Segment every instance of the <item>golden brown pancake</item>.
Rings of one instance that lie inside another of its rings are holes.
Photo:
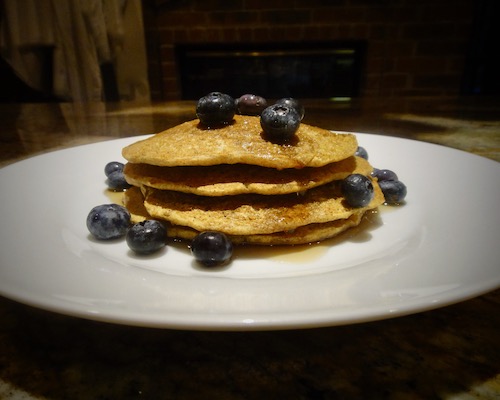
[[[206,196],[215,196],[236,195],[250,193],[273,195],[299,192],[336,180],[341,180],[353,173],[369,175],[372,170],[371,165],[363,158],[353,156],[344,160],[321,167],[308,167],[300,169],[290,169],[278,170],[270,168],[242,164],[193,167],[161,167],[144,164],[126,163],[124,171],[127,181],[134,186],[147,186],[162,190],[169,190]]]
[[[233,235],[227,235],[234,244],[276,245],[298,245],[318,242],[336,236],[350,228],[359,225],[365,212],[354,213],[350,218],[324,223],[314,224],[298,227],[297,229],[285,232],[277,232],[270,234],[247,235],[243,236]],[[168,229],[168,237],[192,240],[199,232],[193,229],[186,227],[171,225]]]
[[[280,245],[296,245],[316,242],[333,237],[350,228],[359,225],[365,211],[361,210],[352,214],[349,218],[323,223],[305,225],[285,232],[277,232],[269,234],[247,235],[228,235],[234,244]],[[138,187],[134,187],[126,191],[124,198],[124,202],[131,213],[132,219],[134,223],[153,218],[147,212],[143,204],[144,200],[142,193]],[[192,228],[177,225],[167,224],[167,236],[173,238],[191,240],[200,232]]]
[[[357,148],[357,140],[354,134],[335,133],[305,124],[301,124],[291,144],[276,144],[264,139],[259,117],[235,115],[233,123],[219,129],[206,129],[201,126],[198,119],[181,124],[125,147],[122,151],[124,158],[131,163],[161,166],[206,166],[224,164],[249,164],[278,169],[292,168],[319,167],[342,160],[354,154]]]
[[[236,115],[232,124],[216,129],[206,129],[195,120],[184,123],[125,147],[122,152],[127,162],[124,172],[128,182],[135,186],[125,192],[124,203],[132,215],[132,222],[138,222],[147,219],[160,219],[168,225],[168,236],[183,239],[193,239],[199,232],[212,230],[226,233],[234,243],[249,243],[267,245],[291,245],[315,242],[335,236],[349,228],[358,225],[366,211],[383,204],[384,198],[377,181],[373,181],[376,196],[367,207],[353,208],[347,205],[340,192],[340,182],[350,174],[357,173],[368,176],[373,169],[366,160],[353,156],[358,146],[354,134],[335,133],[302,123],[291,143],[279,144],[268,141],[262,131],[258,117]]]
[[[145,198],[144,205],[147,212],[154,218],[168,221],[174,225],[187,226],[199,231],[212,230],[223,232],[227,234],[243,236],[248,235],[268,234],[293,230],[301,226],[317,223],[324,223],[351,217],[354,213],[358,213],[375,208],[384,202],[384,197],[376,181],[373,181],[375,196],[368,206],[363,208],[353,208],[347,205],[341,195],[338,181],[311,189],[302,194],[292,194],[269,196],[252,194],[216,197],[200,196],[178,192],[160,190],[148,187],[142,188]]]

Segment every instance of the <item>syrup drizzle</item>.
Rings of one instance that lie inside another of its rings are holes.
[[[105,189],[104,193],[109,200],[114,204],[123,205],[123,198],[125,191],[114,191],[109,189]]]

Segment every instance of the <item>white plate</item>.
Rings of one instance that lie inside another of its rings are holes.
[[[250,330],[313,327],[353,323],[388,318],[436,308],[477,296],[500,286],[500,212],[500,164],[471,154],[431,144],[389,137],[358,134],[358,142],[368,150],[374,167],[394,169],[408,188],[407,203],[401,207],[384,207],[362,229],[345,234],[340,238],[317,245],[275,250],[254,248],[236,251],[233,262],[225,269],[205,270],[198,267],[184,245],[169,246],[160,254],[143,258],[132,255],[123,239],[105,244],[91,239],[85,225],[86,216],[93,206],[110,202],[105,189],[104,165],[109,161],[121,159],[121,148],[138,138],[129,138],[76,147],[39,156],[0,169],[0,209],[1,217],[0,294],[20,302],[61,313],[91,319],[133,325],[170,328],[218,330]]]

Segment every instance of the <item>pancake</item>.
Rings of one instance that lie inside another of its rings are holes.
[[[327,130],[305,124],[301,124],[292,143],[286,145],[273,143],[264,139],[259,117],[235,115],[233,123],[218,129],[206,129],[201,126],[198,119],[183,123],[143,140],[133,143],[122,150],[123,157],[131,163],[173,167],[178,166],[206,166],[224,164],[248,164],[277,169],[313,167],[321,167],[334,162],[340,161],[353,155],[357,148],[357,140],[354,134],[333,133]]]
[[[367,160],[353,156],[358,146],[355,134],[335,133],[302,123],[290,143],[279,144],[268,141],[262,131],[259,117],[236,115],[232,123],[223,127],[208,129],[199,124],[199,120],[189,121],[127,146],[121,151],[127,162],[124,171],[125,177],[132,186],[124,195],[124,204],[130,212],[134,223],[149,219],[157,219],[166,222],[169,237],[190,240],[203,231],[211,230],[226,233],[235,244],[290,245],[317,242],[334,236],[359,224],[366,212],[377,207],[384,202],[384,197],[376,180],[372,180],[375,192],[373,199],[367,207],[355,208],[348,206],[341,194],[340,185],[343,179],[354,173],[370,176],[372,168]]]
[[[178,192],[160,190],[148,187],[141,188],[145,197],[144,204],[147,213],[154,218],[168,221],[175,225],[190,227],[198,231],[213,230],[223,232],[230,235],[247,235],[268,234],[293,230],[301,226],[317,223],[324,223],[342,219],[348,219],[354,214],[361,213],[369,209],[375,208],[384,202],[384,197],[376,181],[373,182],[375,196],[367,207],[359,208],[353,208],[347,205],[340,192],[339,181],[308,190],[303,194],[296,193],[283,195],[269,196],[252,194],[216,197],[200,196]]]
[[[347,230],[360,224],[365,212],[354,213],[350,218],[324,223],[312,224],[299,227],[295,230],[284,232],[278,232],[270,234],[247,235],[243,236],[233,235],[227,235],[234,244],[276,245],[297,245],[317,242],[334,237]],[[169,237],[191,240],[200,232],[190,228],[179,226],[169,226],[168,231]]]
[[[245,235],[228,235],[234,244],[278,245],[297,245],[318,242],[336,236],[348,229],[359,225],[365,212],[364,210],[359,210],[346,219],[341,219],[329,222],[305,225],[285,232],[277,232],[269,234]],[[124,197],[124,202],[131,213],[133,223],[135,223],[152,218],[147,212],[144,206],[144,198],[141,191],[138,187],[133,187],[126,191]],[[178,225],[167,224],[167,236],[173,238],[179,239],[192,240],[200,232],[192,228]]]
[[[123,197],[123,204],[127,209],[131,216],[131,222],[134,224],[141,222],[148,219],[153,219],[149,214],[146,209],[144,205],[144,197],[142,193],[140,188],[133,186],[125,191]]]
[[[275,195],[299,192],[337,180],[341,180],[353,173],[368,175],[372,171],[372,167],[365,159],[353,156],[344,160],[321,167],[314,168],[290,169],[278,170],[270,168],[242,164],[195,167],[162,167],[145,164],[126,163],[124,171],[127,182],[135,186],[147,186],[158,189],[184,192],[205,196],[220,196],[253,193],[267,195]]]

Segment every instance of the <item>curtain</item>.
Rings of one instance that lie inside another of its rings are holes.
[[[103,82],[100,68],[103,64],[112,62],[121,47],[124,34],[122,19],[122,13],[126,0],[3,0],[3,15],[0,33],[0,53],[22,80],[35,89],[47,91],[47,84],[52,94],[64,100],[75,101],[103,101]],[[46,65],[51,67],[50,82],[47,82]]]

